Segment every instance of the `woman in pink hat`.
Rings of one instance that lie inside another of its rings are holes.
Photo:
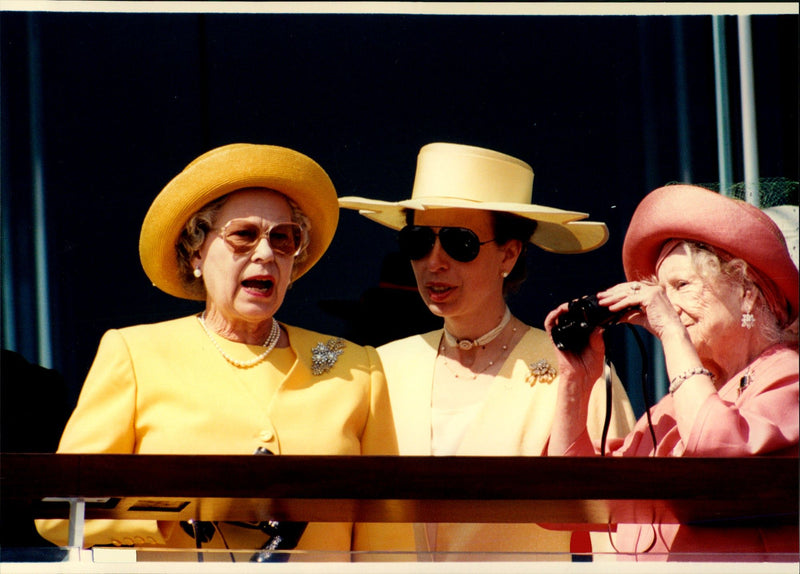
[[[597,294],[599,304],[614,312],[624,312],[621,321],[644,327],[661,341],[669,381],[669,393],[650,410],[655,444],[645,417],[626,438],[608,442],[614,456],[659,456],[728,457],[761,455],[798,456],[798,338],[787,328],[798,317],[798,274],[780,230],[766,214],[750,205],[692,185],[674,185],[655,190],[644,198],[634,213],[623,246],[623,264],[628,281]],[[619,525],[613,544],[617,551],[638,559],[678,559],[680,553],[693,553],[692,559],[730,559],[731,553],[748,554],[748,560],[776,560],[783,552],[798,557],[798,525],[757,528],[702,528],[672,524],[649,525]],[[561,378],[555,422],[548,453],[584,456],[596,451],[586,431],[586,407],[591,386],[603,369],[604,347],[600,329],[594,330],[584,351],[558,351]],[[546,329],[552,334],[569,307],[565,303],[547,316]]]

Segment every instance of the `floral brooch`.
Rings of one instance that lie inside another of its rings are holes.
[[[541,359],[533,363],[529,364],[530,374],[526,377],[526,381],[531,385],[538,383],[550,383],[555,379],[557,372],[546,359]]]
[[[313,375],[321,375],[328,371],[333,367],[347,344],[340,338],[333,338],[324,343],[322,342],[317,343],[312,349],[312,364],[311,369]]]

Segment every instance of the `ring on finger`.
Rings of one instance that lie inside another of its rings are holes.
[[[637,283],[633,283],[631,286],[631,290],[635,293],[639,291],[641,287],[641,285]]]

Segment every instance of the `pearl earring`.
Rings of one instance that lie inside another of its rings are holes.
[[[193,271],[193,275],[194,277],[200,279],[198,278],[202,277],[202,272],[200,268],[199,267],[195,267]]]
[[[753,314],[749,312],[742,314],[741,321],[741,326],[747,329],[751,329],[755,324],[756,320]]]
[[[509,272],[505,271],[503,271],[502,270],[501,275],[503,278],[507,278],[509,276]]]

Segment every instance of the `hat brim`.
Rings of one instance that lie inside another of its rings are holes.
[[[469,209],[504,212],[537,221],[537,227],[531,239],[532,243],[547,251],[568,254],[588,252],[602,246],[608,239],[609,234],[606,225],[600,222],[579,221],[588,217],[586,213],[563,210],[542,205],[500,202],[479,202],[449,197],[429,197],[392,202],[349,196],[338,199],[340,207],[359,211],[361,215],[382,225],[398,230],[406,225],[405,210]]]
[[[788,304],[790,318],[797,318],[798,302],[798,271],[789,255],[783,235],[778,227],[767,214],[746,202],[726,197],[716,192],[692,185],[670,185],[653,191],[644,198],[634,212],[623,245],[623,266],[628,280],[648,279],[656,274],[655,266],[663,246],[670,239],[683,239],[703,243],[725,251],[732,256],[743,260],[774,283]]]
[[[198,295],[188,290],[179,272],[176,247],[182,229],[191,216],[204,206],[228,193],[247,188],[268,188],[281,193],[296,203],[311,222],[306,258],[295,266],[295,279],[307,272],[322,256],[332,241],[338,222],[339,212],[335,188],[327,174],[314,160],[296,151],[279,146],[246,144],[232,144],[209,151],[196,159],[166,185],[154,201],[145,217],[140,236],[139,249],[143,268],[154,285],[168,294],[187,299],[202,299]]]

